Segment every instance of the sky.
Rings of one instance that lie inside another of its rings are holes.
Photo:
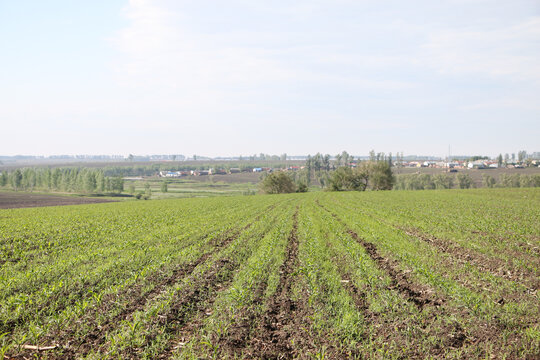
[[[69,0],[0,0],[0,155],[105,154],[174,154],[214,156],[232,156],[264,153],[298,155],[347,151],[355,155],[368,155],[369,151],[442,156],[472,154],[493,155],[522,151],[540,151],[540,0],[458,0],[422,1],[312,0],[286,1],[230,0],[226,1],[184,0],[77,1]]]

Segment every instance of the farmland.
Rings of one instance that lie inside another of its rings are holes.
[[[374,192],[323,192],[284,195],[177,199],[39,208],[0,210],[0,357],[23,359],[37,355],[43,358],[136,358],[161,359],[230,358],[375,358],[534,359],[540,357],[540,311],[538,295],[540,284],[540,188],[518,189],[495,189]]]

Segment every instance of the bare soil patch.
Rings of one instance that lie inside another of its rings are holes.
[[[95,198],[81,197],[76,197],[55,195],[14,192],[0,192],[0,209],[22,208],[71,205],[90,204],[112,202],[112,200]]]

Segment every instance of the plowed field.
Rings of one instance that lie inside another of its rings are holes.
[[[407,358],[464,359],[538,359],[540,355],[540,189],[484,189],[439,191],[340,193],[317,193],[116,203],[58,207],[0,210],[0,357],[19,359],[38,357],[49,359],[98,358],[194,359],[199,358],[300,359],[403,359]]]

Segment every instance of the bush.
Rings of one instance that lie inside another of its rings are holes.
[[[468,189],[472,187],[473,185],[473,180],[469,174],[457,174],[456,177],[457,182],[460,189]]]
[[[269,174],[263,180],[261,184],[261,189],[264,193],[271,194],[288,193],[292,193],[296,192],[296,187],[292,178],[285,173],[280,171]]]

